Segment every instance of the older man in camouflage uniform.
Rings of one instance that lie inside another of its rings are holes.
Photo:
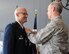
[[[63,7],[61,2],[59,2],[53,1],[48,7],[48,13],[47,11],[48,17],[51,21],[49,21],[51,22],[47,24],[46,27],[45,27],[38,32],[37,32],[36,36],[32,37],[31,40],[34,38],[34,41],[31,42],[34,42],[36,44],[41,44],[39,47],[40,54],[67,54],[67,49],[68,51],[67,47],[68,49],[68,41],[67,43],[68,37],[68,33],[67,28],[62,19],[61,14]]]

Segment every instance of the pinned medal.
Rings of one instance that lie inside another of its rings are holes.
[[[23,37],[21,34],[19,38],[20,40],[24,38]]]

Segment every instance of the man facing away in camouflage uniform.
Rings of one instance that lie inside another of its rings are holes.
[[[32,35],[29,37],[33,43],[37,44],[41,44],[39,48],[40,54],[67,54],[68,48],[68,33],[67,28],[62,19],[61,15],[63,8],[63,6],[61,2],[59,1],[60,2],[56,1],[53,1],[48,7],[48,13],[47,11],[48,19],[52,20],[49,22],[51,23],[49,23],[42,29],[38,32],[37,32],[36,36],[34,35],[33,37]],[[32,40],[34,37],[34,41]],[[32,36],[32,37],[31,38],[31,36]]]

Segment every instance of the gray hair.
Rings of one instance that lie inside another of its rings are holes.
[[[59,13],[62,13],[63,7],[62,2],[60,1],[54,1],[50,4],[53,5],[54,5]]]
[[[14,14],[16,22],[17,20],[17,15],[16,17],[17,9],[15,9]]]

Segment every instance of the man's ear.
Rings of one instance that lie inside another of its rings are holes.
[[[54,6],[52,7],[53,11],[55,11],[55,7]]]
[[[19,17],[19,15],[20,14],[16,13],[16,16]]]

